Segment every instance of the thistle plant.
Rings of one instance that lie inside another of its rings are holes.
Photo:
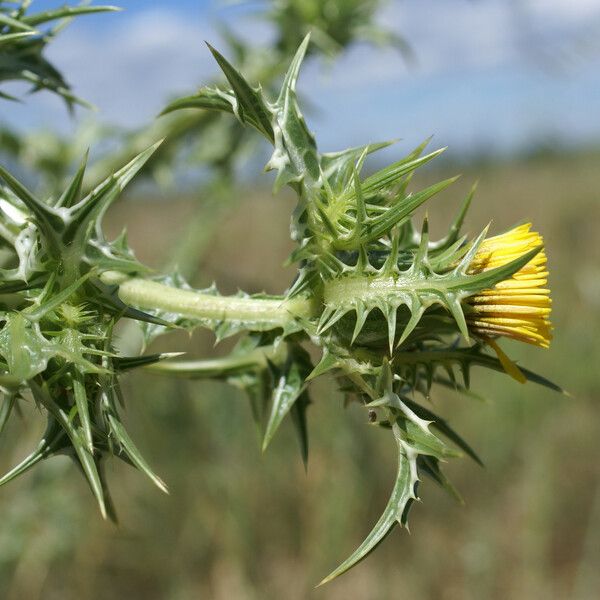
[[[189,277],[195,272],[204,248],[225,213],[232,210],[238,197],[233,188],[238,170],[252,154],[258,138],[236,120],[221,119],[219,114],[211,111],[177,111],[136,129],[113,126],[99,127],[88,122],[65,137],[51,131],[36,131],[28,135],[20,134],[0,119],[0,156],[18,164],[26,175],[37,183],[35,190],[44,195],[59,195],[82,153],[92,140],[96,140],[94,158],[86,171],[83,189],[90,190],[104,179],[106,173],[114,172],[159,139],[163,141],[135,178],[137,182],[150,177],[163,188],[170,188],[177,179],[178,169],[202,166],[209,176],[203,183],[202,198],[182,240],[172,251],[165,264],[177,264],[182,273]],[[326,3],[302,0],[269,0],[260,3],[254,16],[275,27],[275,37],[264,46],[244,39],[222,23],[217,25],[229,52],[235,57],[236,64],[253,80],[260,81],[264,89],[276,93],[288,62],[306,33],[312,30],[312,55],[333,59],[357,42],[398,48],[406,57],[409,53],[408,45],[401,37],[376,23],[376,15],[386,0],[354,1],[330,0]],[[84,7],[62,8],[44,12],[46,19],[115,9],[111,7]],[[24,3],[19,13],[21,21],[31,17]],[[54,37],[55,32],[43,36],[46,43]],[[12,78],[19,78],[19,70],[12,68]],[[61,75],[61,89],[68,87]],[[103,146],[110,150],[102,152],[97,149]]]
[[[491,237],[486,229],[471,240],[460,231],[474,191],[468,194],[443,239],[430,240],[427,217],[417,226],[415,211],[454,182],[453,178],[413,191],[413,174],[440,154],[441,150],[425,153],[426,142],[400,160],[372,174],[362,175],[366,156],[390,144],[371,144],[334,153],[321,153],[299,109],[295,84],[309,43],[307,36],[295,54],[276,99],[253,86],[216,49],[210,48],[230,87],[206,87],[167,106],[166,113],[187,109],[223,112],[258,131],[274,148],[266,169],[275,171],[275,190],[287,184],[298,199],[291,220],[291,236],[296,245],[288,261],[297,265],[297,276],[281,295],[252,294],[221,295],[215,286],[196,291],[177,273],[155,274],[136,259],[124,234],[110,242],[101,226],[107,210],[160,145],[153,145],[88,192],[82,191],[85,158],[64,192],[48,199],[36,197],[2,167],[1,236],[8,259],[0,275],[2,302],[0,341],[1,429],[19,403],[34,402],[47,416],[47,429],[38,447],[0,480],[4,484],[42,460],[63,452],[73,457],[87,479],[103,515],[115,517],[102,467],[106,458],[114,455],[145,473],[163,490],[167,488],[138,451],[122,423],[120,380],[124,373],[137,367],[168,376],[221,379],[246,390],[265,450],[288,414],[296,429],[303,461],[308,461],[307,413],[310,384],[321,375],[333,374],[345,399],[365,406],[366,421],[392,438],[399,463],[390,498],[381,517],[359,548],[322,582],[331,580],[364,559],[395,525],[406,526],[411,505],[418,497],[418,483],[425,475],[454,495],[458,494],[441,470],[444,461],[465,454],[480,463],[475,451],[426,403],[436,388],[451,388],[468,395],[473,366],[508,374],[520,382],[531,381],[558,391],[558,386],[511,361],[498,344],[506,337],[546,348],[551,340],[550,305],[543,239],[527,224]],[[174,329],[209,328],[219,340],[236,334],[240,338],[229,356],[209,360],[179,359],[171,354],[120,355],[116,349],[114,328],[122,317],[140,322],[146,344]]]
[[[111,6],[62,6],[55,9],[33,13],[29,11],[31,0],[0,0],[0,84],[9,81],[19,81],[31,84],[31,91],[35,92],[44,89],[56,93],[66,101],[69,107],[76,103],[86,105],[87,103],[73,94],[68,83],[58,69],[48,61],[44,54],[47,45],[74,17],[95,13],[120,10]],[[17,100],[14,96],[0,89],[0,99]],[[52,27],[47,27],[48,23],[58,22]]]
[[[305,35],[311,32],[313,48],[331,55],[338,53],[355,41],[362,41],[383,46],[394,46],[409,58],[412,53],[406,40],[395,32],[378,24],[375,18],[382,5],[382,0],[331,0],[324,2],[320,0],[277,0],[267,3],[266,18],[275,24],[278,34],[274,45],[277,50],[289,55],[293,54]]]

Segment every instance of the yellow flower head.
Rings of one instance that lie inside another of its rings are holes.
[[[546,267],[546,256],[543,248],[534,258],[511,277],[498,283],[493,287],[467,299],[472,310],[466,315],[469,328],[473,333],[485,338],[501,336],[508,337],[543,347],[548,347],[551,339],[551,324],[549,318],[551,310],[550,290],[546,287],[548,274]],[[469,272],[475,274],[504,265],[543,244],[543,239],[537,232],[531,231],[531,224],[527,223],[497,236],[489,238],[483,241],[470,265]]]

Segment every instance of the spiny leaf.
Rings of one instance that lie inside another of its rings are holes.
[[[453,294],[449,293],[444,296],[444,303],[456,322],[460,332],[466,342],[469,342],[469,332],[462,306],[459,299]]]
[[[355,307],[356,317],[355,326],[352,335],[351,341],[351,345],[353,344],[360,333],[365,323],[370,311],[368,307],[363,303],[358,300]]]
[[[93,455],[94,449],[92,434],[92,426],[90,417],[89,404],[85,386],[85,381],[84,377],[77,369],[73,369],[72,376],[73,394],[77,411],[83,432],[83,435],[88,452]]]
[[[4,92],[0,91],[0,99],[9,100],[7,101],[16,102],[20,102],[19,98],[15,96],[8,94]]]
[[[0,331],[0,354],[6,360],[10,375],[20,382],[28,381],[46,369],[49,359],[56,355],[57,348],[41,334],[38,327],[29,323],[21,313],[13,313],[4,316],[4,325]]]
[[[16,41],[36,35],[36,31],[24,31],[15,33],[0,35],[0,46]],[[0,12],[0,23],[3,15]]]
[[[379,238],[412,214],[419,206],[432,197],[445,189],[457,180],[457,177],[452,177],[441,182],[434,184],[423,190],[407,197],[395,204],[378,218],[374,219],[368,229],[368,233],[361,238],[362,244]]]
[[[22,17],[19,21],[28,26],[32,27],[52,21],[60,19],[69,18],[86,14],[91,14],[103,12],[117,12],[123,10],[115,6],[65,6],[60,8],[41,12]]]
[[[78,202],[87,165],[89,151],[86,151],[82,160],[79,168],[68,187],[65,190],[58,200],[56,204],[57,207],[64,207],[69,208]]]
[[[12,191],[26,206],[30,210],[43,234],[46,242],[50,244],[55,253],[60,254],[60,249],[57,232],[64,226],[64,221],[53,208],[37,199],[29,190],[8,172],[5,168],[0,165],[0,176]]]
[[[410,502],[415,499],[415,487],[417,480],[416,457],[406,443],[402,441],[400,433],[395,431],[395,436],[398,446],[398,466],[395,483],[388,503],[377,523],[363,542],[344,562],[320,582],[319,586],[324,584],[344,573],[368,556],[393,528],[398,523],[404,525],[406,521],[406,509]]]
[[[47,427],[42,439],[35,450],[18,464],[0,478],[0,486],[4,485],[27,471],[41,461],[52,455],[65,446],[66,435],[54,419],[49,417]]]
[[[203,87],[195,94],[188,96],[179,98],[168,104],[160,114],[162,116],[178,110],[191,108],[220,111],[234,114],[235,107],[237,101],[234,95],[212,87]],[[249,123],[263,133],[259,123],[255,122],[250,115],[245,115]]]
[[[299,347],[290,348],[290,354],[282,370],[277,369],[277,381],[273,393],[271,412],[267,423],[261,450],[265,451],[284,418],[305,389],[306,378],[312,369],[309,357],[305,351]]]
[[[445,420],[426,408],[404,396],[402,398],[403,402],[413,410],[418,416],[431,422],[431,427],[436,429],[454,443],[478,464],[483,467],[482,461],[471,447],[448,424]]]
[[[126,357],[120,356],[114,358],[112,362],[115,371],[122,372],[142,367],[146,367],[150,365],[155,364],[164,360],[168,360],[179,357],[185,354],[184,352],[167,352],[163,353],[159,353],[146,355]]]
[[[290,413],[294,427],[296,432],[302,459],[305,469],[307,469],[309,448],[308,443],[308,431],[306,417],[306,411],[311,402],[307,391],[305,389],[291,407]]]
[[[48,299],[26,310],[22,313],[26,318],[32,321],[38,321],[46,315],[57,308],[71,297],[90,277],[94,275],[94,271],[90,271],[68,286],[57,293],[50,295]]]
[[[334,354],[325,349],[323,353],[320,361],[314,368],[306,378],[306,381],[309,382],[315,379],[325,373],[329,371],[338,367],[339,363],[338,357]]]
[[[395,163],[394,163],[370,176],[362,182],[362,189],[365,196],[370,196],[378,193],[391,187],[403,177],[429,162],[445,151],[445,148],[441,148],[423,157],[416,157],[412,156],[406,157]]]
[[[346,188],[349,183],[356,165],[355,164],[362,157],[387,147],[394,143],[394,141],[388,141],[356,147],[333,153],[322,153],[320,159],[322,171],[324,176],[333,190],[337,192],[341,192]]]
[[[240,73],[214,48],[209,44],[207,44],[209,49],[230,83],[238,101],[237,112],[236,114],[242,123],[247,122],[253,125],[273,143],[274,137],[273,129],[271,125],[271,117],[270,112],[263,99],[260,89],[256,90],[251,87]]]
[[[458,365],[463,369],[463,375],[467,378],[466,387],[468,387],[468,377],[470,366],[480,366],[494,370],[501,373],[505,373],[504,368],[498,358],[483,352],[480,345],[476,345],[470,348],[450,349],[433,349],[414,352],[395,352],[393,358],[395,367],[402,365],[430,365],[439,366],[450,363]],[[521,371],[530,382],[536,383],[551,390],[566,394],[562,388],[543,377],[523,367],[519,367]]]
[[[243,373],[229,378],[228,382],[244,391],[250,402],[252,417],[256,426],[260,444],[264,436],[264,428],[269,412],[269,405],[272,395],[271,382],[265,370],[255,373]]]
[[[403,432],[405,438],[410,444],[414,451],[421,455],[425,455],[434,457],[439,460],[462,456],[462,454],[451,448],[429,430],[418,426],[414,421],[408,418],[403,414],[397,418],[398,425]]]
[[[425,455],[420,455],[417,460],[418,471],[427,475],[434,481],[437,483],[462,505],[464,501],[461,495],[444,474],[441,470],[439,464],[440,461],[434,457]]]
[[[135,466],[137,468],[148,476],[159,489],[168,494],[168,489],[165,483],[154,473],[129,436],[121,422],[113,414],[109,414],[108,418],[111,430],[116,440],[120,445],[123,451]]]
[[[109,353],[95,348],[86,346],[84,342],[84,337],[78,330],[70,328],[65,328],[55,339],[54,349],[56,356],[61,357],[66,363],[74,365],[83,373],[100,375],[108,372],[107,368],[92,362],[83,357],[87,355],[102,356],[109,355]]]
[[[324,184],[322,180],[318,154],[315,139],[308,129],[298,106],[295,90],[298,73],[310,39],[308,34],[297,51],[286,74],[278,100],[272,107],[273,115],[274,146],[275,150],[266,166],[266,170],[274,169],[278,171],[274,185],[276,192],[285,184],[290,184],[302,181],[310,188],[320,189]]]
[[[426,309],[420,301],[417,294],[410,295],[411,296],[411,300],[409,307],[411,315],[408,321],[404,327],[397,344],[397,348],[401,346],[414,330],[418,324]]]
[[[84,198],[70,208],[70,220],[63,236],[66,244],[78,244],[82,246],[90,234],[92,225],[97,224],[102,218],[109,205],[114,201],[132,179],[150,158],[164,140],[160,140],[133,158],[128,164],[106,179]]]
[[[0,12],[0,24],[6,25],[13,28],[26,32],[30,33],[36,33],[33,28],[30,24],[26,23],[24,19],[15,19],[4,13]],[[7,37],[12,34],[8,34],[1,37]]]
[[[290,94],[294,94],[296,89],[296,85],[301,65],[307,50],[310,40],[310,32],[304,38],[297,50],[285,75],[277,105],[283,106],[290,99]]]
[[[17,397],[17,393],[3,393],[1,397],[0,412],[0,435],[1,435],[11,414],[16,402]]]
[[[447,235],[443,238],[436,242],[428,244],[431,251],[432,250],[448,248],[454,244],[458,239],[461,229],[477,188],[477,182],[471,188],[462,203],[458,213],[451,224]]]
[[[50,413],[67,435],[69,439],[92,491],[98,503],[102,517],[106,519],[108,515],[105,500],[104,489],[98,471],[95,459],[86,447],[82,430],[74,425],[69,417],[64,411],[50,396],[46,388],[39,386],[36,382],[31,382],[30,387],[36,400]]]

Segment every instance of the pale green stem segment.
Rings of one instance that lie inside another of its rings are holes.
[[[233,376],[241,373],[245,373],[252,368],[267,368],[269,361],[274,362],[285,357],[285,344],[280,344],[277,348],[270,346],[255,349],[238,356],[229,356],[213,359],[182,361],[162,361],[150,364],[145,367],[146,371],[174,376],[179,376],[187,378],[204,378]]]
[[[313,314],[313,304],[305,297],[296,297],[291,299],[279,298],[260,298],[229,296],[218,296],[195,291],[175,288],[160,283],[139,278],[129,279],[119,272],[106,272],[100,277],[105,284],[117,284],[119,298],[125,303],[143,309],[155,309],[178,314],[185,318],[206,319],[220,321],[244,321],[263,324],[275,327],[284,327],[295,318],[310,318]]]
[[[435,289],[435,281],[423,279],[409,275],[402,276],[374,276],[342,277],[327,281],[324,287],[324,302],[329,305],[338,305],[342,306],[358,299],[366,303],[373,302],[390,295],[412,294],[424,291],[431,291]],[[440,291],[447,289],[439,285]]]

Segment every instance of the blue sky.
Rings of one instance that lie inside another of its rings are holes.
[[[456,153],[472,154],[483,148],[493,151],[508,152],[550,139],[572,144],[600,141],[600,0],[391,0],[378,18],[410,40],[418,63],[409,67],[395,51],[357,46],[333,65],[307,63],[298,86],[318,109],[308,117],[324,151],[380,139],[401,138],[412,145],[433,134],[436,145],[450,145]],[[93,102],[99,110],[91,115],[79,110],[75,121],[69,119],[60,102],[45,92],[29,98],[25,106],[2,106],[2,117],[21,129],[54,128],[64,132],[73,129],[79,120],[90,119],[138,127],[152,120],[170,96],[191,92],[218,72],[202,40],[219,43],[214,24],[218,18],[261,41],[270,33],[247,16],[248,8],[198,0],[126,0],[113,2],[126,9],[121,13],[90,16],[76,20],[52,46],[49,53],[80,95]],[[33,8],[40,9],[56,6],[55,0],[34,0]]]

